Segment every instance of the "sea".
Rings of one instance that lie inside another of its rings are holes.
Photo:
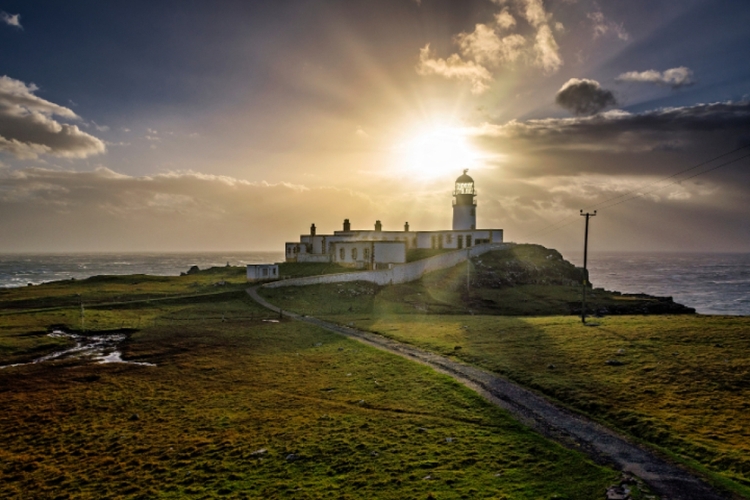
[[[589,252],[587,264],[590,280],[594,287],[626,293],[642,293],[659,296],[671,296],[675,302],[694,308],[699,314],[728,315],[750,315],[750,253],[688,253],[642,252],[635,253],[623,252]],[[582,266],[582,256],[563,256],[578,266]]]
[[[660,296],[671,296],[677,302],[696,309],[700,314],[733,315],[750,315],[750,253],[659,253],[591,252],[588,258],[590,279],[594,286],[626,293],[643,293]],[[114,253],[86,254],[0,254],[0,288],[17,287],[73,278],[82,279],[97,275],[115,275],[142,274],[175,276],[195,265],[202,269],[217,266],[243,266],[247,264],[281,262],[284,257],[283,252],[238,252],[234,253],[138,253],[118,254]],[[563,256],[580,267],[582,259],[576,254]]]

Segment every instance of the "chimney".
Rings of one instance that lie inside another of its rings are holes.
[[[407,222],[405,222],[404,226],[404,230],[405,232],[409,232],[409,223]]]
[[[316,227],[314,223],[313,223],[310,228],[310,234],[311,236],[315,236],[316,234]]]
[[[379,232],[382,231],[382,225],[380,220],[376,220],[375,225],[375,231]]]
[[[349,219],[345,219],[343,223],[343,231],[347,232],[351,231],[351,227]]]

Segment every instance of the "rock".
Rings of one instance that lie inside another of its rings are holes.
[[[266,454],[268,450],[264,449],[260,449],[250,453],[250,456],[261,456]]]
[[[288,454],[286,457],[286,460],[292,462],[290,461],[295,461],[299,459],[299,456],[293,453],[292,454]]]
[[[417,430],[419,431],[417,432],[427,432],[427,429],[423,427],[419,427]]]
[[[627,500],[631,499],[630,490],[626,487],[620,485],[616,486],[613,486],[607,489],[606,494],[606,500]]]
[[[625,354],[625,350],[621,348],[622,349],[618,349],[617,353],[618,357],[619,355],[623,355]]]
[[[198,266],[196,265],[194,265],[190,267],[190,268],[187,272],[188,275],[194,274],[199,272],[200,270]]]
[[[446,442],[448,443],[452,443],[454,440],[455,439],[451,437],[447,437],[449,438],[446,438]]]
[[[551,370],[552,370],[556,368],[556,366],[554,364],[550,364],[546,367]]]
[[[140,420],[139,414],[135,413],[131,415],[128,420],[131,421],[136,421]]]
[[[372,451],[370,455],[374,457],[380,456],[378,455],[380,454],[376,451]]]
[[[624,363],[620,361],[615,359],[609,359],[605,361],[605,365],[606,364],[610,366],[622,366],[623,364]]]
[[[323,344],[321,342],[319,342],[313,345],[316,347],[321,347]]]

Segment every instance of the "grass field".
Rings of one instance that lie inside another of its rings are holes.
[[[419,282],[381,288],[365,283],[359,283],[262,290],[264,296],[281,307],[368,330],[477,365],[506,376],[661,449],[709,475],[715,481],[750,498],[750,318],[683,315],[613,316],[595,319],[599,326],[583,326],[576,316],[553,316],[535,317],[471,314],[462,304],[459,291],[446,278],[451,272],[435,273]],[[508,298],[507,309],[523,310],[524,292],[514,288],[502,290]],[[539,300],[557,293],[555,286],[525,285],[539,290]],[[457,274],[466,271],[464,265],[452,270]]]
[[[619,475],[536,435],[464,387],[420,365],[301,323],[274,320],[273,314],[259,308],[241,291],[226,290],[219,294],[133,302],[123,289],[134,286],[127,278],[109,278],[103,283],[92,282],[102,295],[120,297],[122,303],[85,309],[86,331],[137,328],[123,346],[123,358],[156,363],[155,367],[124,364],[84,364],[71,360],[0,369],[0,480],[5,498],[421,498],[602,499],[604,489],[616,481]],[[53,347],[45,332],[51,325],[80,326],[80,310],[76,306],[32,313],[20,311],[16,300],[44,300],[44,295],[29,296],[26,288],[7,292],[2,300],[13,305],[0,318],[0,365],[30,359]],[[193,290],[186,277],[154,281],[154,288],[176,293]],[[57,298],[88,291],[77,282],[47,286]],[[216,276],[205,278],[207,292]],[[135,296],[155,293],[146,287]]]

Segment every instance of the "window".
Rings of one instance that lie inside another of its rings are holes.
[[[475,208],[471,208],[470,213],[471,216],[475,216],[476,214],[476,210]]]
[[[352,260],[355,260],[356,262],[358,255],[358,249],[356,248],[352,248],[351,252]]]
[[[463,237],[462,235],[458,235],[457,240],[457,248],[461,249],[462,247],[463,249]]]
[[[471,235],[467,235],[466,238],[466,244],[467,248],[472,246],[472,237]]]
[[[453,235],[450,234],[446,235],[446,243],[450,245],[451,243],[452,245],[452,236]]]
[[[263,267],[262,272],[263,277],[267,277],[268,275],[268,269]]]
[[[369,261],[369,248],[365,248],[363,251],[363,257],[365,261]]]
[[[345,249],[343,248],[341,248],[339,253],[340,255],[340,260],[345,260]]]

